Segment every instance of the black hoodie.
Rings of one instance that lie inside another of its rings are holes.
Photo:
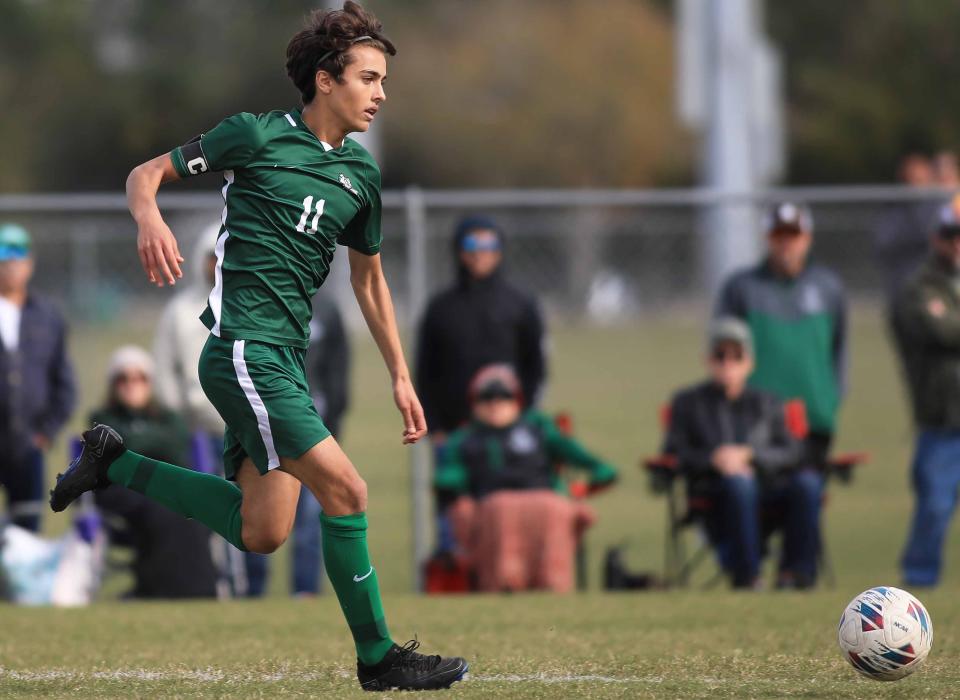
[[[430,431],[450,431],[464,423],[471,416],[467,393],[470,380],[477,371],[488,364],[505,363],[513,367],[521,381],[526,404],[535,405],[546,375],[543,320],[535,299],[506,280],[501,267],[485,279],[473,279],[459,263],[459,252],[463,238],[473,230],[494,230],[503,242],[503,235],[493,221],[480,217],[472,217],[461,222],[454,237],[454,253],[458,268],[458,280],[453,286],[432,298],[420,325],[416,369],[418,387]]]

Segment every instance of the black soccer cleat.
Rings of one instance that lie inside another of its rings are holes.
[[[468,664],[463,658],[457,657],[444,658],[438,655],[427,656],[416,652],[420,642],[412,640],[402,647],[394,644],[380,663],[370,666],[364,665],[358,660],[358,678],[363,689],[367,691],[412,690],[432,690],[449,688],[453,683],[461,680],[468,671]]]
[[[58,474],[55,486],[50,492],[50,506],[54,512],[61,512],[83,493],[109,485],[107,471],[111,463],[126,450],[119,434],[108,426],[98,424],[82,434],[83,447],[77,458],[71,463],[63,474]]]

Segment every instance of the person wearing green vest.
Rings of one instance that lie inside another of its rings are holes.
[[[758,265],[733,274],[722,287],[715,308],[714,317],[734,316],[748,322],[754,341],[756,366],[750,378],[750,385],[773,393],[785,400],[800,399],[804,402],[810,428],[808,443],[810,460],[816,466],[823,466],[836,429],[837,414],[845,391],[848,356],[846,292],[838,275],[826,267],[808,261],[813,239],[813,218],[807,206],[784,202],[773,207],[766,219],[768,254]]]
[[[809,426],[804,459],[805,467],[819,476],[821,488],[828,455],[836,431],[837,415],[845,391],[848,356],[847,301],[843,284],[838,275],[824,266],[809,260],[813,239],[813,217],[807,206],[791,202],[781,202],[772,207],[765,220],[767,255],[759,264],[733,274],[721,288],[715,307],[714,318],[734,316],[749,324],[754,344],[755,368],[749,379],[750,386],[770,392],[785,400],[800,399],[804,402]],[[806,580],[801,582],[805,587],[813,582]]]
[[[223,172],[224,209],[215,247],[214,285],[200,320],[211,331],[198,363],[201,387],[226,423],[224,465],[227,481],[130,452],[113,429],[99,424],[85,433],[82,453],[58,479],[50,501],[53,511],[61,511],[84,492],[111,483],[124,485],[212,528],[239,549],[269,554],[284,542],[292,528],[302,482],[320,502],[323,552],[328,575],[355,642],[358,680],[365,691],[444,689],[464,677],[468,667],[464,658],[420,655],[416,639],[398,646],[388,631],[378,580],[367,548],[367,485],[322,421],[309,392],[305,371],[312,298],[327,277],[337,245],[348,247],[351,281],[359,306],[391,376],[393,398],[403,418],[402,443],[412,444],[426,435],[426,422],[403,354],[390,293],[381,267],[381,172],[371,155],[347,134],[367,130],[385,101],[386,57],[397,52],[374,15],[350,0],[339,10],[316,10],[287,46],[287,73],[299,92],[303,107],[228,117],[206,133],[132,170],[127,182],[128,205],[138,227],[138,252],[149,281],[162,287],[181,278],[179,245],[157,208],[157,191],[162,184],[208,172]]]

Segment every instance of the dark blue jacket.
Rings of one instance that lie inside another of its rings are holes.
[[[66,325],[57,308],[47,300],[30,292],[21,315],[19,348],[11,353],[0,343],[0,447],[8,456],[31,445],[33,436],[39,434],[52,440],[64,425],[73,411],[76,401],[75,377],[66,350]]]

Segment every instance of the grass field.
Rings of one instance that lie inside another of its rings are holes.
[[[693,319],[648,320],[629,328],[560,328],[554,332],[549,408],[571,410],[583,441],[622,467],[622,484],[593,501],[601,520],[588,536],[592,592],[563,598],[535,595],[429,599],[410,595],[408,467],[385,377],[369,342],[357,340],[354,408],[346,424],[345,446],[370,484],[371,544],[395,637],[405,640],[417,633],[429,649],[455,650],[471,658],[471,678],[449,694],[464,697],[891,697],[936,698],[960,696],[960,654],[955,626],[960,621],[958,547],[954,528],[943,586],[935,592],[918,591],[935,624],[934,650],[924,669],[905,681],[886,685],[859,678],[835,650],[835,626],[843,605],[856,593],[872,585],[898,583],[897,563],[911,503],[906,471],[911,439],[896,369],[877,312],[859,308],[854,316],[851,393],[841,420],[840,449],[868,449],[874,457],[850,487],[832,486],[826,516],[826,535],[837,577],[837,587],[804,594],[732,594],[722,590],[614,595],[599,593],[599,561],[606,546],[627,541],[632,568],[658,570],[662,561],[663,503],[649,494],[635,463],[640,455],[657,450],[657,409],[675,387],[701,376],[701,335]],[[334,598],[297,602],[283,596],[287,567],[280,551],[269,600],[254,602],[171,604],[127,604],[105,601],[83,610],[0,609],[0,696],[141,697],[349,696],[355,692],[351,651]],[[145,324],[102,335],[80,328],[73,343],[88,406],[99,399],[107,351],[118,341],[150,338]],[[50,517],[49,531],[63,530],[68,520]]]

